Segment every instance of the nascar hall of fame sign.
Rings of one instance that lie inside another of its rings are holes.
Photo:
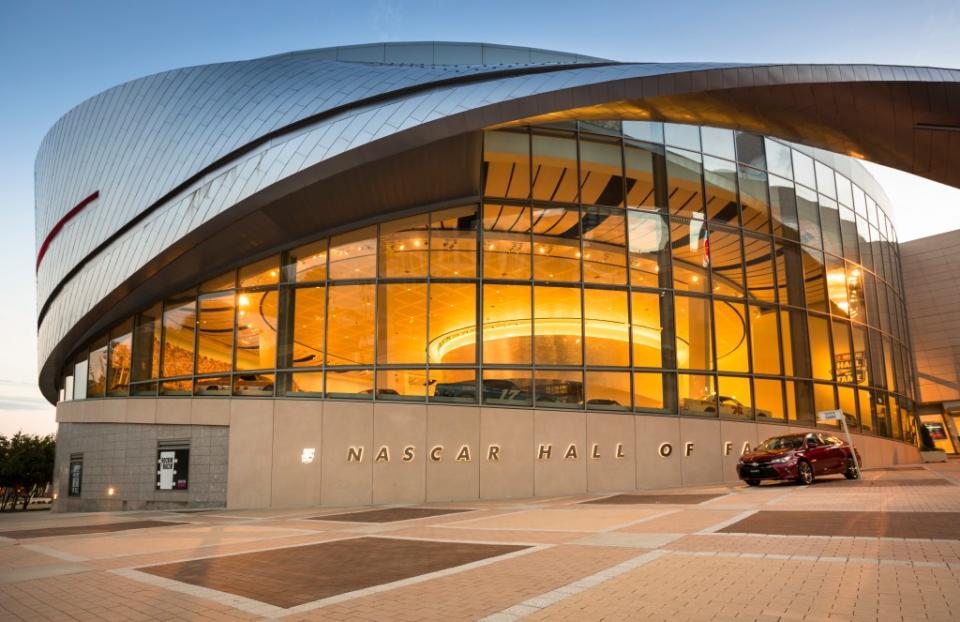
[[[582,448],[576,443],[557,445],[550,443],[538,443],[536,447],[534,456],[537,461],[562,460],[578,460],[582,457],[592,460],[609,459],[620,460],[627,457],[625,443],[615,443],[605,445],[594,443]],[[462,444],[450,447],[438,444],[430,447],[424,452],[426,460],[436,463],[445,461],[462,462],[470,462],[477,457],[469,444]],[[404,463],[414,462],[421,453],[416,445],[404,445],[394,452],[389,445],[380,445],[373,454],[373,463],[389,463],[393,461]],[[677,453],[685,457],[694,457],[698,446],[692,441],[682,442],[677,450],[671,442],[660,443],[655,450],[660,458],[668,458]],[[346,451],[346,462],[359,464],[370,459],[370,454],[363,445],[350,445]],[[499,462],[503,456],[502,445],[489,443],[479,457],[489,462]],[[721,453],[724,457],[734,455],[735,445],[733,441],[722,441],[721,446]],[[307,455],[308,450],[304,448],[301,460],[305,465],[313,461],[314,451],[311,447],[308,462]],[[751,451],[751,442],[743,442],[739,449],[739,456]]]

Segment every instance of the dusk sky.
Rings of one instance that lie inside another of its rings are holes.
[[[294,50],[383,41],[436,40],[477,41],[563,50],[624,61],[685,61],[781,63],[875,63],[960,68],[960,4],[955,0],[890,0],[788,3],[768,2],[705,2],[661,3],[597,1],[586,3],[495,1],[479,3],[392,0],[340,2],[167,1],[158,4],[121,1],[48,2],[8,0],[0,4],[0,183],[4,190],[0,259],[5,267],[5,289],[0,312],[5,348],[0,360],[0,434],[54,432],[53,409],[37,391],[33,168],[35,153],[45,133],[61,115],[85,99],[118,83],[176,67],[246,59]],[[960,191],[882,167],[870,166],[894,203],[894,221],[901,241],[960,228]]]

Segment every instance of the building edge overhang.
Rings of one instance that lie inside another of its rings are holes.
[[[569,110],[581,115],[586,108],[615,104],[635,110],[620,117],[706,124],[758,132],[833,151],[856,150],[863,158],[921,174],[954,186],[960,186],[957,164],[932,174],[915,164],[929,162],[940,152],[952,157],[938,158],[942,162],[960,162],[960,133],[926,129],[917,125],[945,127],[960,126],[956,102],[960,102],[960,71],[887,66],[789,65],[700,68],[684,72],[651,74],[624,79],[593,82],[555,91],[532,94],[468,110],[430,121],[366,144],[315,166],[319,170],[351,155],[365,162],[414,144],[422,144],[458,133]],[[55,399],[55,376],[65,358],[67,345],[78,342],[64,336],[47,356],[41,355],[40,385],[46,398]],[[842,102],[855,101],[857,97],[865,97],[878,114],[861,124],[844,125],[851,114],[863,111],[857,106],[848,107],[847,114],[838,114]],[[85,334],[103,328],[90,319],[97,315],[95,306],[69,332]],[[917,130],[939,132],[943,140],[928,139],[915,146],[912,135]],[[910,143],[913,162],[894,157],[901,143]],[[924,99],[917,115],[896,111],[906,103]],[[717,112],[735,112],[745,97],[753,103],[743,113],[717,117]],[[707,102],[706,113],[690,114]],[[900,123],[883,124],[892,117]],[[875,151],[864,145],[880,146]]]

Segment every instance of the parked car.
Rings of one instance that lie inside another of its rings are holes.
[[[804,485],[811,485],[817,476],[832,474],[842,474],[848,479],[858,479],[860,475],[853,457],[854,450],[848,444],[837,437],[827,433],[815,432],[804,434],[794,434],[769,438],[762,443],[753,451],[742,455],[737,465],[738,476],[750,486],[758,486],[762,480],[792,480]]]

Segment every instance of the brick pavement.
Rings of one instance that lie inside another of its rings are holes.
[[[371,508],[136,513],[0,515],[0,531],[70,528],[43,539],[0,539],[0,620],[248,620],[252,619],[331,620],[625,620],[960,620],[960,516],[960,464],[865,471],[863,483],[826,479],[809,488],[783,484],[682,489],[668,493],[704,496],[685,503],[665,492],[660,503],[604,503],[611,495],[443,504],[375,510],[385,522],[333,521],[337,513],[360,517]],[[137,521],[168,521],[176,525],[103,533],[102,527]],[[166,566],[185,580],[192,568],[194,583],[158,577],[138,569]],[[326,554],[365,541],[367,557]],[[390,555],[383,541],[410,543],[408,552]],[[228,567],[231,580],[214,584],[210,570]],[[376,566],[377,552],[392,562]],[[262,577],[266,570],[274,572],[273,585]],[[509,553],[483,556],[481,550]],[[453,551],[475,553],[459,557]]]

